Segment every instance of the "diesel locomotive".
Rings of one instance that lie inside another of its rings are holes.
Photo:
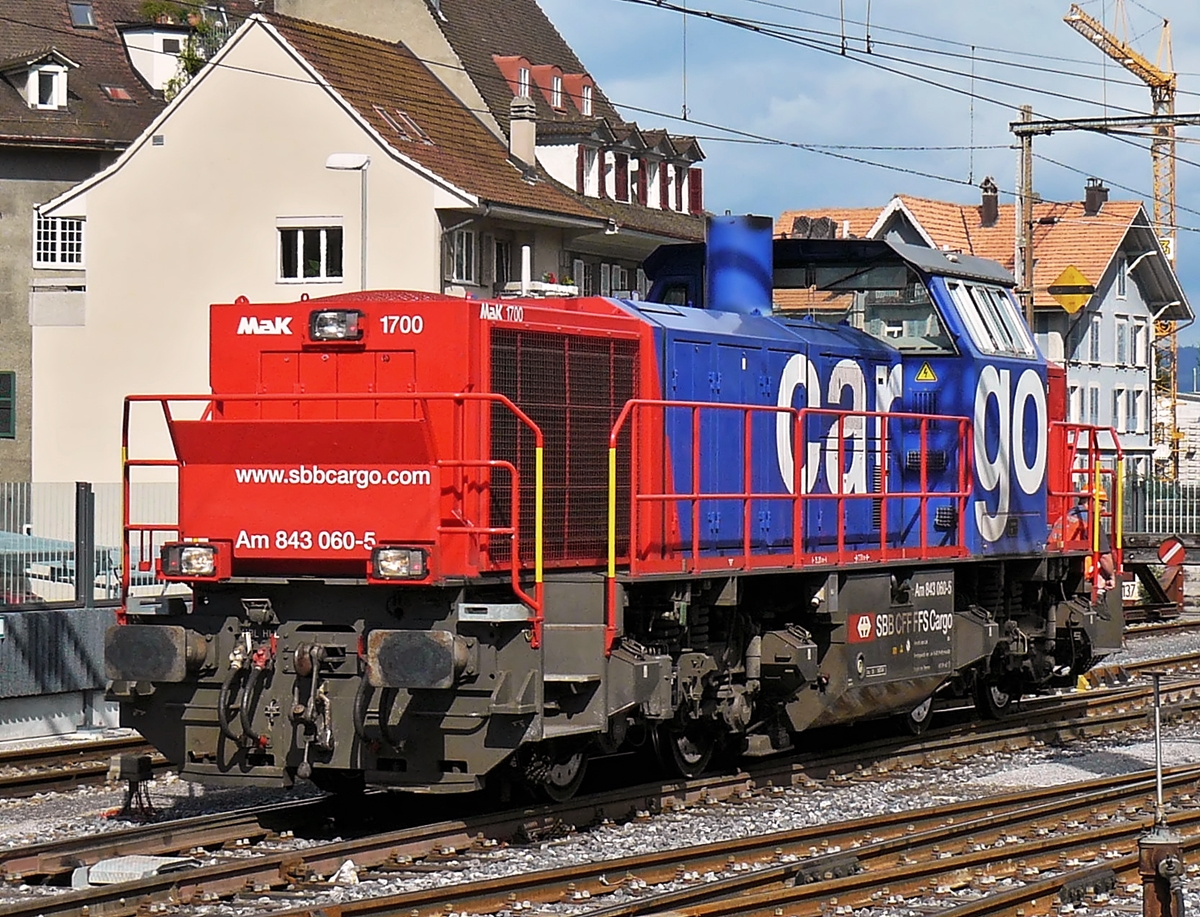
[[[423,792],[469,792],[491,784],[522,784],[556,800],[576,792],[590,758],[645,744],[679,775],[703,772],[716,750],[751,756],[781,752],[812,728],[896,714],[920,730],[938,693],[972,694],[985,713],[1000,715],[1018,696],[1069,683],[1122,642],[1121,594],[1095,578],[1102,546],[1120,558],[1120,513],[1099,503],[1102,487],[1120,508],[1121,448],[1113,431],[1066,422],[1065,373],[1043,359],[1018,310],[1006,270],[980,258],[879,240],[776,240],[762,218],[710,217],[707,243],[661,247],[645,264],[653,286],[642,302],[604,298],[467,300],[422,293],[371,291],[281,304],[230,303],[211,306],[211,394],[131,396],[126,402],[125,606],[106,639],[106,668],[123,717],[196,782],[285,786],[304,778],[332,790],[372,784]],[[129,496],[142,478],[168,473],[178,479],[178,518],[166,524],[132,514]]]

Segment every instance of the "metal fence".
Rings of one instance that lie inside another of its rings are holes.
[[[1174,535],[1200,535],[1200,484],[1146,477],[1140,478],[1130,476],[1125,482],[1124,529],[1127,533]]]
[[[64,603],[83,607],[118,602],[120,595],[122,528],[122,493],[120,484],[0,483],[0,608],[31,608]],[[176,487],[174,483],[136,483],[131,490],[131,512],[135,521],[143,517],[170,524],[176,517]]]

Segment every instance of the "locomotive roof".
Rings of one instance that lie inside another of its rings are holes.
[[[947,252],[905,243],[871,239],[775,239],[773,243],[774,268],[796,268],[808,265],[844,263],[883,264],[900,262],[923,273],[993,283],[1008,287],[1016,285],[1013,276],[998,262],[958,252]],[[682,245],[665,245],[653,252],[643,265],[647,275],[653,280],[662,270],[702,264],[704,257],[704,242]]]

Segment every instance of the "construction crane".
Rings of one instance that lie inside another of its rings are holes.
[[[1131,46],[1073,3],[1064,21],[1115,61],[1135,75],[1150,88],[1154,115],[1169,118],[1175,115],[1176,75],[1173,71],[1169,20],[1163,20],[1157,64],[1153,64]],[[1158,320],[1155,324],[1156,393],[1166,405],[1164,422],[1155,424],[1155,440],[1169,447],[1168,475],[1172,479],[1178,479],[1181,433],[1178,427],[1177,408],[1177,385],[1178,347],[1175,322]],[[1176,214],[1176,191],[1175,124],[1168,122],[1154,125],[1150,149],[1153,169],[1153,223],[1165,252],[1170,260],[1175,258]],[[1124,22],[1123,0],[1116,0],[1115,23]]]

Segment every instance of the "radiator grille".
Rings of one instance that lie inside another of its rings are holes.
[[[544,436],[544,561],[600,560],[607,552],[608,439],[611,429],[627,400],[638,397],[636,372],[638,348],[636,341],[589,338],[548,333],[493,329],[492,334],[492,391],[507,396],[536,422]],[[521,561],[532,562],[534,547],[535,454],[533,435],[502,406],[495,406],[492,413],[493,456],[514,461],[521,478]],[[629,511],[629,441],[626,433],[618,444],[618,553],[627,552]],[[510,491],[498,487],[492,491],[492,519],[499,525],[511,518]],[[509,544],[492,545],[492,558],[503,563],[509,559]]]

